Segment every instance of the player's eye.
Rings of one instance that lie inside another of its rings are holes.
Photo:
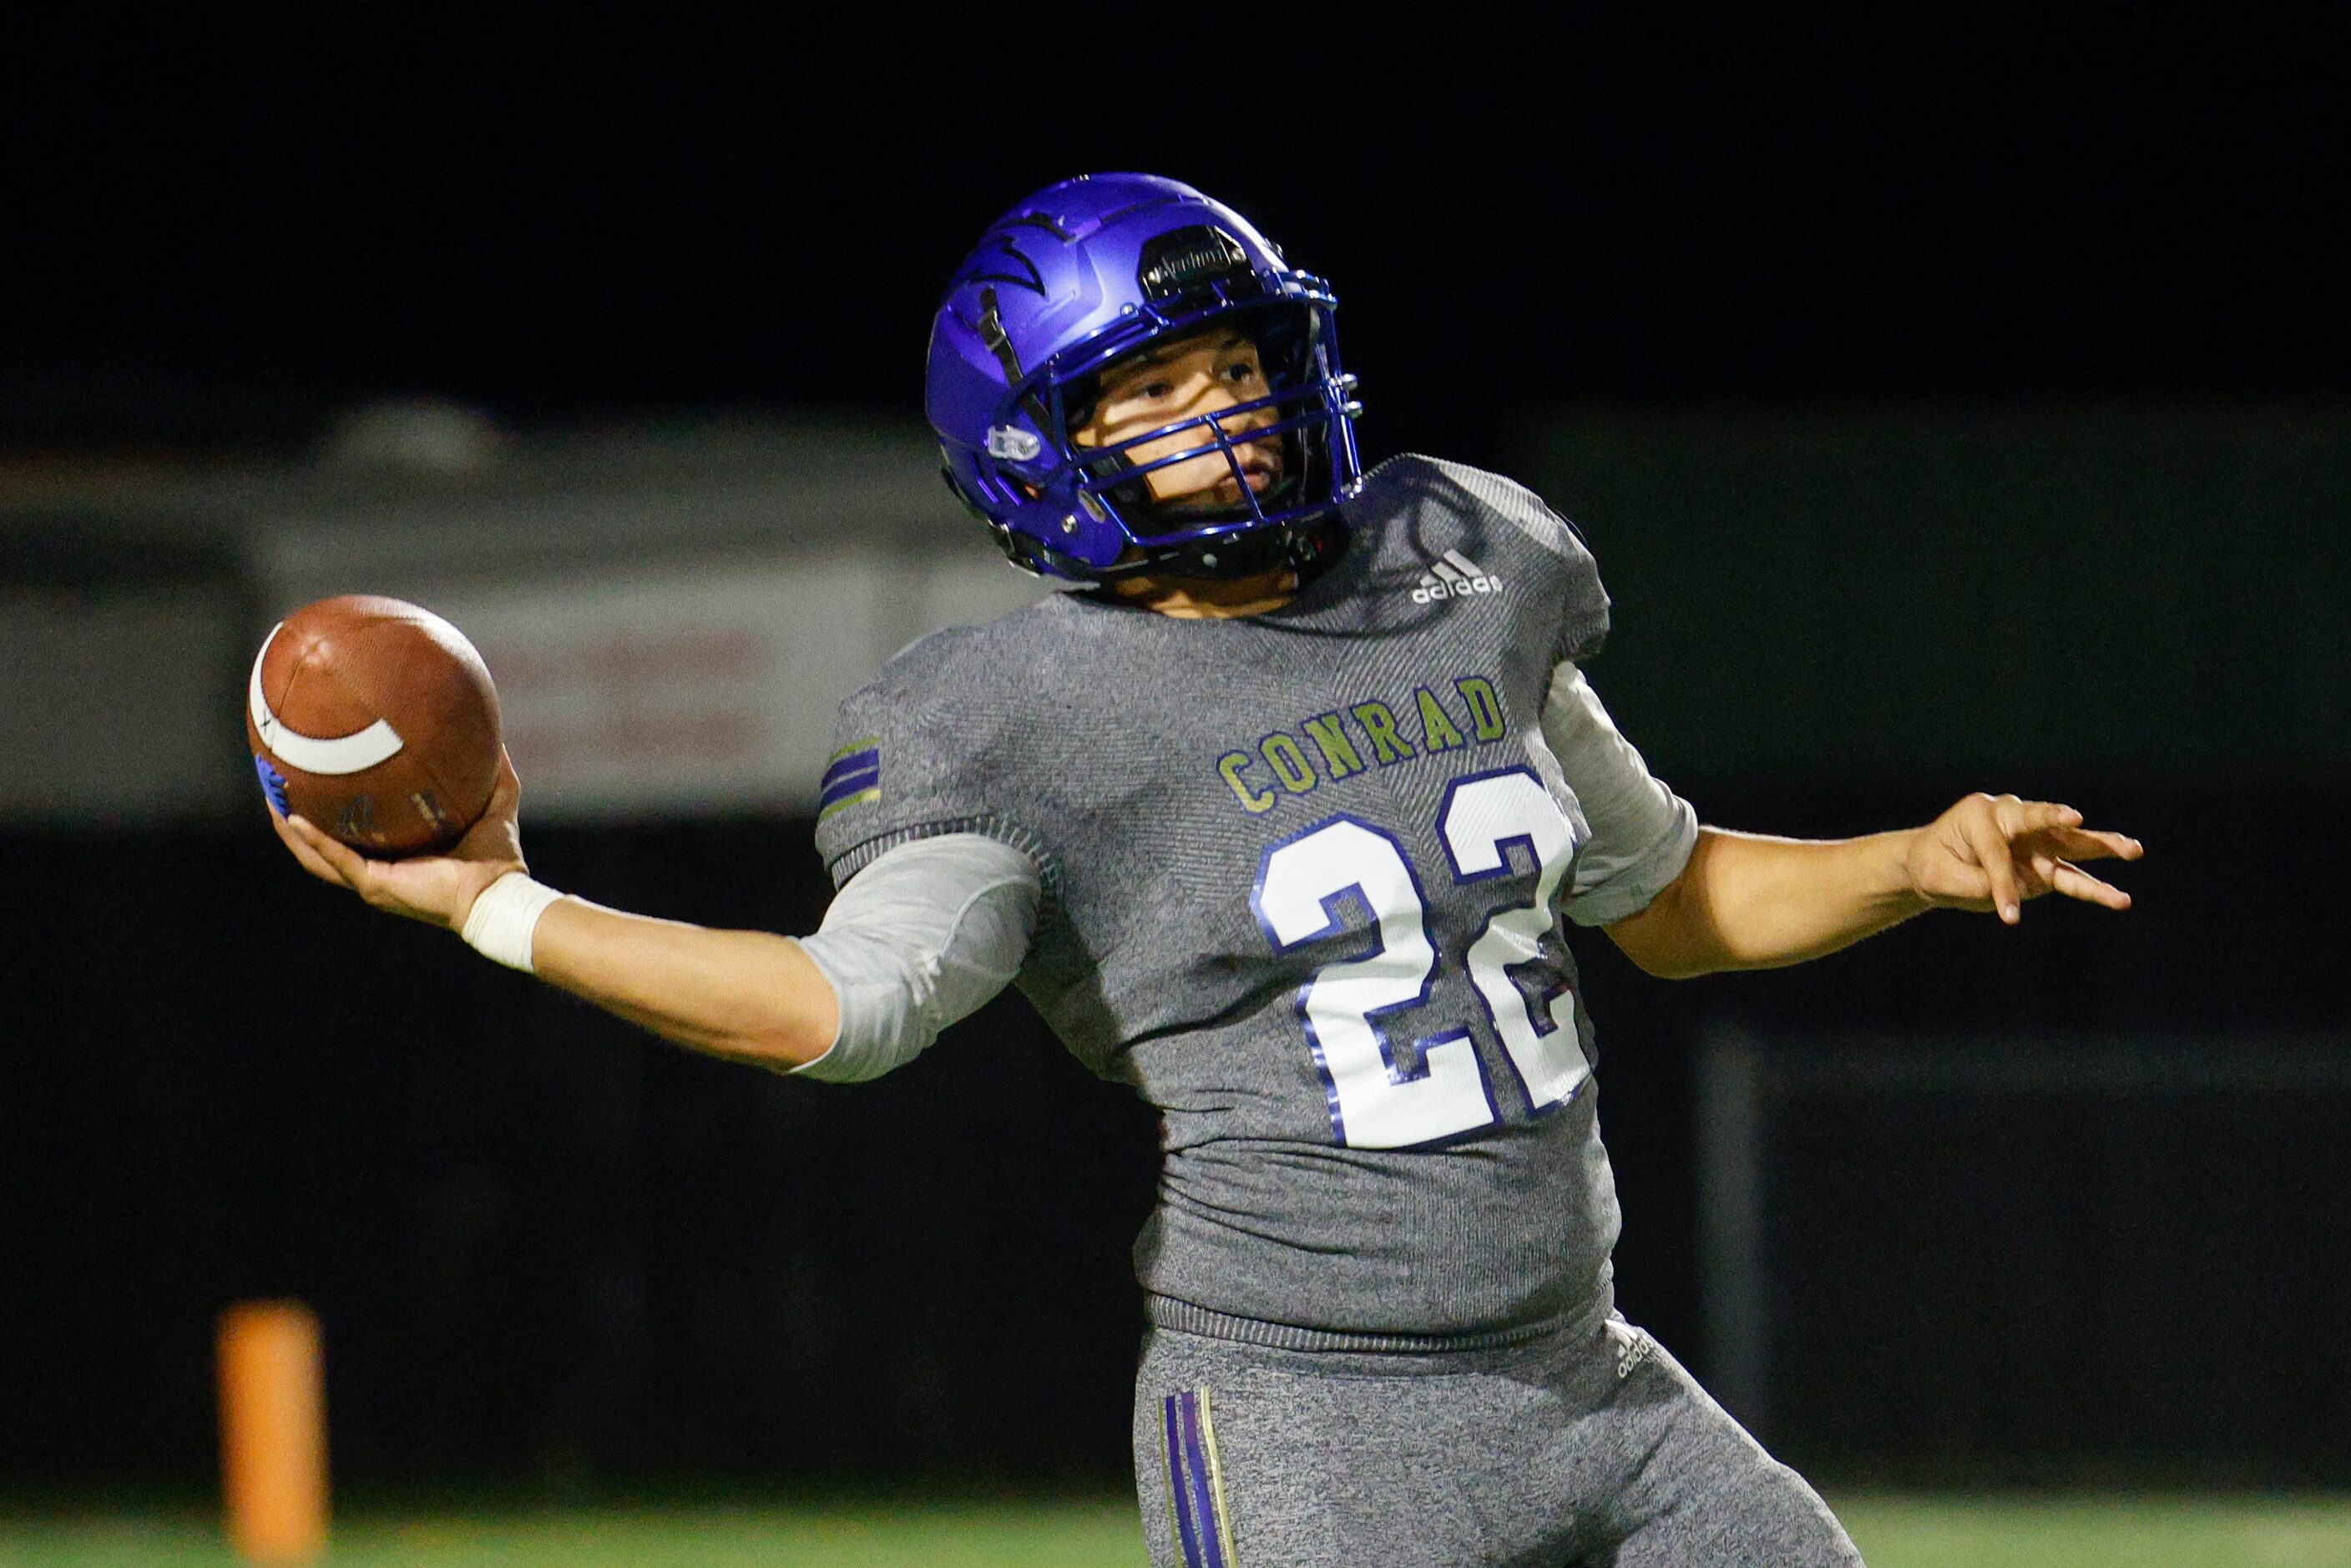
[[[1156,401],[1171,396],[1175,389],[1171,382],[1163,379],[1147,382],[1135,390],[1134,395],[1146,400]]]

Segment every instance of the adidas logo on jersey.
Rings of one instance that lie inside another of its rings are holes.
[[[1457,549],[1447,549],[1440,559],[1432,563],[1432,570],[1423,575],[1412,594],[1414,603],[1429,603],[1448,599],[1499,591],[1502,587],[1501,579],[1489,574]]]
[[[1657,1343],[1645,1331],[1633,1326],[1620,1317],[1613,1315],[1604,1322],[1607,1338],[1614,1348],[1616,1359],[1616,1375],[1621,1381],[1652,1358],[1658,1347]]]

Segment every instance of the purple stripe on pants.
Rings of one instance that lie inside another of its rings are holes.
[[[1189,1480],[1186,1475],[1188,1446],[1184,1436],[1179,1403],[1189,1396],[1168,1395],[1162,1403],[1174,1524],[1186,1568],[1207,1568],[1199,1544],[1200,1531],[1194,1513]]]
[[[1203,1442],[1199,1415],[1199,1392],[1188,1390],[1178,1396],[1186,1468],[1189,1471],[1203,1558],[1202,1568],[1228,1568],[1221,1547],[1222,1522],[1217,1514],[1213,1474]]]

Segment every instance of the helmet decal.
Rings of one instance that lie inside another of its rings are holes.
[[[1040,295],[1047,293],[1045,283],[1034,264],[1017,248],[1008,235],[992,233],[966,262],[954,281],[956,287],[973,284],[1001,283],[1026,287]]]

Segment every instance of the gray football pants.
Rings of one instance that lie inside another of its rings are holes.
[[[1614,1317],[1600,1328],[1509,1350],[1432,1356],[1337,1355],[1276,1351],[1159,1329],[1149,1333],[1138,1377],[1134,1439],[1144,1525],[1157,1568],[1654,1568],[1861,1563],[1859,1553],[1815,1491],[1761,1448],[1650,1336]]]

